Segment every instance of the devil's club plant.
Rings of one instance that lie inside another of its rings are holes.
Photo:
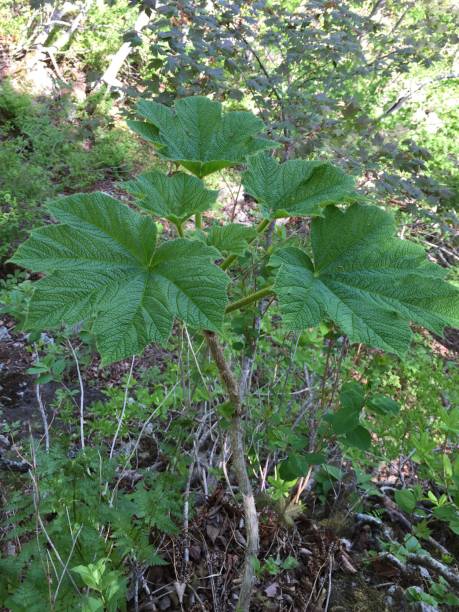
[[[156,170],[129,182],[125,188],[135,196],[136,211],[102,193],[72,195],[54,202],[47,207],[58,223],[35,230],[11,260],[44,276],[35,286],[26,325],[35,329],[46,329],[90,319],[104,365],[142,352],[149,343],[167,341],[175,318],[203,333],[228,393],[233,461],[246,516],[247,550],[238,608],[248,610],[254,575],[254,559],[258,552],[258,524],[253,494],[246,467],[241,419],[244,412],[238,383],[218,338],[226,315],[249,306],[267,295],[276,296],[287,329],[304,329],[325,320],[332,321],[353,341],[402,355],[410,343],[410,321],[441,334],[444,325],[459,325],[459,291],[444,280],[445,270],[427,261],[422,248],[396,237],[392,216],[378,207],[358,203],[352,179],[327,162],[297,160],[280,163],[262,151],[276,146],[261,136],[262,123],[249,112],[222,113],[221,105],[202,96],[178,101],[173,109],[145,100],[138,107],[146,122],[130,122],[132,129],[156,145],[160,156],[181,165],[195,176],[179,172],[168,176]],[[312,217],[309,249],[293,247],[275,250],[269,261],[273,282],[228,304],[229,268],[277,217]],[[217,192],[206,189],[201,179],[214,171],[246,163],[242,184],[259,205],[260,222],[255,228],[234,224],[202,228],[200,215],[214,205]],[[179,238],[159,241],[154,218],[164,218],[175,224]],[[184,226],[195,214],[197,227]]]
[[[198,177],[202,178],[218,170],[243,162],[248,155],[264,149],[271,149],[278,145],[259,136],[264,124],[250,112],[238,111],[222,113],[221,104],[205,97],[195,96],[176,101],[174,110],[152,101],[142,100],[138,106],[138,110],[146,122],[129,121],[128,125],[141,136],[155,144],[159,154],[162,158],[179,163]]]

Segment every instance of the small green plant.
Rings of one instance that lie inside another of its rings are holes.
[[[422,602],[436,607],[440,605],[454,606],[455,607],[459,606],[459,599],[455,594],[451,592],[450,587],[446,580],[441,576],[437,582],[433,581],[430,583],[428,593],[417,587],[409,587],[405,592],[406,597],[409,602]]]
[[[95,563],[91,563],[87,565],[80,565],[74,567],[70,570],[79,575],[84,584],[97,595],[87,595],[82,604],[82,609],[86,612],[93,612],[100,611],[115,612],[118,610],[125,610],[126,606],[126,579],[120,571],[113,570],[107,571],[108,559],[100,559]]]
[[[294,569],[298,567],[298,562],[293,556],[289,556],[284,559],[277,558],[273,557],[269,557],[261,563],[257,560],[255,565],[255,569],[257,576],[263,576],[264,574],[268,574],[272,576],[276,576],[280,574],[283,570],[290,570]]]
[[[36,465],[32,467],[23,484],[32,488],[29,496],[18,491],[11,496],[6,510],[14,511],[14,523],[8,531],[7,539],[13,547],[19,536],[24,542],[16,555],[0,558],[0,602],[11,610],[41,612],[45,609],[63,610],[67,609],[104,610],[124,610],[125,606],[130,568],[146,563],[150,565],[162,565],[168,562],[159,555],[156,545],[160,534],[175,535],[178,530],[176,525],[181,516],[180,490],[184,481],[175,474],[146,472],[132,490],[126,490],[119,486],[121,472],[116,471],[116,463],[105,458],[97,451],[88,448],[69,459],[63,448],[55,444],[47,454],[37,450],[35,456]],[[86,588],[90,589],[88,596],[83,596]],[[44,553],[49,562],[42,563]]]
[[[278,300],[284,330],[302,332],[325,321],[343,332],[349,340],[403,356],[410,344],[412,322],[441,334],[444,326],[459,324],[459,290],[445,281],[445,270],[427,261],[422,247],[396,237],[393,216],[376,206],[365,205],[354,191],[353,180],[329,162],[292,160],[280,164],[266,153],[277,145],[261,137],[263,123],[249,112],[222,112],[221,104],[202,97],[180,99],[172,109],[143,99],[138,106],[144,121],[129,122],[134,131],[155,145],[161,158],[180,165],[194,175],[149,173],[127,186],[136,197],[135,210],[102,193],[80,194],[53,201],[47,208],[58,223],[37,229],[12,257],[12,262],[43,274],[30,301],[26,326],[37,330],[89,321],[104,365],[142,352],[152,342],[167,342],[176,318],[204,337],[227,393],[223,419],[229,424],[234,466],[246,515],[247,551],[238,606],[248,611],[259,544],[256,508],[246,463],[242,422],[244,408],[236,377],[219,339],[227,336],[226,322],[253,308],[261,299]],[[216,194],[206,188],[201,179],[220,169],[247,165],[242,180],[246,191],[256,200],[260,219],[251,232],[233,225],[222,226],[217,233],[203,223],[202,213],[213,204]],[[369,447],[369,432],[359,423],[364,397],[354,384],[342,390],[340,410],[327,418],[334,434],[360,449]],[[310,240],[264,250],[261,235],[280,218],[311,217]],[[261,274],[252,274],[250,284],[237,285],[238,274],[230,273],[242,250],[260,253]],[[155,217],[169,219],[176,227],[177,239],[159,241]],[[391,413],[398,409],[384,396],[367,405],[376,412]],[[228,301],[228,288],[234,277],[236,281],[230,291],[234,301]],[[324,467],[328,477],[336,478],[330,465]],[[316,456],[309,463],[323,463]]]

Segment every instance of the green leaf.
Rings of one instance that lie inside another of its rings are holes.
[[[194,328],[219,330],[227,302],[226,289],[229,277],[212,262],[219,255],[216,250],[198,241],[178,239],[156,247],[156,227],[151,218],[142,215],[104,194],[77,194],[55,202],[48,208],[61,223],[34,230],[31,236],[18,250],[11,261],[37,272],[48,273],[45,278],[36,283],[26,324],[31,329],[46,329],[91,318],[95,319],[93,330],[104,365],[141,352],[150,342],[165,342],[170,334],[175,316]]]
[[[343,212],[334,207],[327,208],[324,219],[313,219],[311,234],[314,264],[306,253],[296,248],[287,248],[271,257],[272,266],[279,266],[275,287],[285,322],[290,329],[301,329],[316,325],[324,318],[335,322],[349,338],[351,342],[359,342],[401,355],[407,350],[411,338],[410,321],[441,334],[445,325],[459,326],[459,290],[444,281],[445,270],[427,261],[422,247],[394,237],[394,222],[392,216],[377,207],[360,205],[354,205]]]
[[[422,549],[421,545],[418,539],[413,535],[406,535],[404,541],[404,546],[407,551],[411,553],[413,553],[420,552]]]
[[[446,478],[452,478],[453,472],[452,464],[450,459],[448,455],[447,454],[443,454],[443,459],[442,457],[443,463],[443,470]]]
[[[157,216],[168,220],[177,225],[181,224],[196,213],[201,213],[212,207],[216,200],[218,192],[206,189],[200,179],[181,172],[168,176],[158,171],[151,171],[123,184],[124,188],[137,198],[136,204]]]
[[[335,466],[328,464],[327,464],[323,466],[323,468],[324,472],[331,477],[336,480],[340,480],[342,479],[344,475],[342,470]]]
[[[352,408],[343,408],[338,410],[334,413],[325,415],[324,419],[331,424],[333,430],[336,434],[341,435],[350,432],[359,426],[359,422],[360,410]]]
[[[82,612],[100,612],[104,610],[104,605],[102,600],[91,596],[87,596],[83,599],[82,606]]]
[[[415,495],[413,491],[409,489],[403,489],[395,491],[394,497],[397,504],[404,512],[410,513],[414,511],[416,507],[417,500]]]
[[[390,397],[382,395],[374,395],[367,403],[367,407],[372,411],[378,414],[383,415],[397,415],[400,411],[400,405]]]
[[[100,584],[101,574],[96,569],[95,564],[90,564],[87,566],[81,565],[71,568],[71,570],[79,575],[83,581],[85,585],[95,590],[100,591]]]
[[[371,436],[368,430],[360,425],[347,432],[343,440],[346,445],[354,447],[364,451],[367,450],[371,447]]]
[[[244,161],[245,157],[260,150],[275,148],[278,144],[258,137],[264,128],[263,122],[251,113],[243,111],[234,111],[222,113],[221,103],[200,96],[195,96],[178,100],[173,109],[152,101],[142,100],[138,105],[137,109],[147,122],[128,121],[129,127],[143,138],[155,144],[161,157],[179,163],[200,178],[224,168],[236,165]]]
[[[358,412],[362,409],[365,401],[365,391],[363,385],[354,381],[342,384],[340,395],[340,401],[342,408],[350,410],[354,410]]]
[[[459,513],[456,508],[453,504],[447,503],[449,504],[442,505],[435,508],[432,511],[435,517],[441,520],[459,523]]]
[[[227,419],[231,419],[234,415],[234,413],[235,409],[233,404],[229,401],[222,403],[217,407],[217,409],[218,413],[223,417]]]
[[[279,473],[282,479],[290,481],[306,475],[311,465],[320,465],[325,463],[326,457],[320,453],[314,453],[298,454],[290,454],[286,460],[282,462],[279,469]]]
[[[298,160],[287,161],[281,164],[265,153],[259,153],[248,158],[247,169],[243,176],[243,183],[246,191],[261,204],[265,215],[270,218],[276,218],[296,216],[322,215],[325,206],[342,201],[354,191],[354,181],[341,170],[327,162]]]
[[[248,243],[254,239],[256,235],[255,229],[241,224],[231,223],[223,226],[213,225],[208,232],[207,243],[216,248],[222,253],[229,254],[243,255],[247,248]]]
[[[335,433],[339,435],[345,434],[359,427],[360,413],[364,404],[364,387],[355,381],[351,381],[342,385],[340,396],[341,408],[333,413],[325,415],[324,419],[330,423]]]

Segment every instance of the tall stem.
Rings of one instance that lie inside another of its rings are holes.
[[[249,612],[252,593],[255,577],[255,562],[258,556],[259,548],[259,539],[258,520],[254,496],[248,473],[245,455],[244,437],[242,423],[243,408],[237,382],[231,369],[224,356],[223,349],[217,337],[213,332],[205,331],[204,334],[212,356],[217,366],[222,381],[228,393],[229,399],[233,407],[233,415],[231,419],[230,434],[230,439],[232,454],[232,461],[243,503],[245,521],[247,546],[245,553],[244,567],[237,609],[241,612]]]
[[[202,214],[200,213],[196,213],[195,216],[195,225],[196,229],[202,229]]]

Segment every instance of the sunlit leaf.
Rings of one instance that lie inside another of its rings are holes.
[[[261,204],[265,217],[276,218],[292,216],[321,216],[326,206],[343,201],[354,192],[354,181],[340,169],[327,162],[317,161],[291,160],[280,164],[273,158],[264,153],[259,153],[248,158],[247,169],[243,176],[244,189]]]
[[[170,108],[156,102],[143,99],[139,103],[137,109],[146,122],[129,121],[128,125],[143,138],[155,144],[161,157],[179,163],[197,176],[201,178],[221,169],[242,163],[248,155],[264,149],[271,149],[277,146],[274,142],[261,138],[260,135],[264,128],[263,122],[250,112],[242,111],[222,112],[221,104],[206,97],[194,96],[179,100]]]
[[[98,348],[105,364],[139,353],[152,341],[164,342],[170,335],[174,318],[179,318],[192,327],[218,330],[220,327],[227,301],[226,290],[228,279],[224,272],[211,262],[219,256],[217,251],[199,241],[180,239],[156,246],[156,227],[150,217],[142,215],[104,194],[80,194],[62,199],[50,205],[50,211],[60,224],[47,226],[33,231],[31,237],[18,250],[11,261],[37,272],[46,272],[46,277],[37,283],[31,302],[26,325],[30,328],[43,329],[59,326],[63,323],[74,324],[85,319],[94,318],[93,330],[96,336]]]
[[[176,224],[181,224],[194,214],[204,212],[214,205],[219,191],[207,190],[200,179],[181,172],[168,176],[158,171],[151,171],[123,184],[124,188],[130,193],[136,197],[136,204],[161,218],[165,218]]]
[[[275,284],[285,322],[290,329],[301,329],[316,325],[324,318],[335,322],[349,338],[351,342],[359,342],[401,355],[407,350],[411,338],[410,321],[440,334],[445,325],[459,326],[459,290],[444,280],[446,270],[427,261],[424,250],[415,244],[394,237],[395,230],[392,216],[377,207],[354,205],[343,212],[334,207],[326,208],[325,218],[313,219],[311,234],[313,261],[299,248],[287,248],[276,254],[270,262],[279,269]]]

